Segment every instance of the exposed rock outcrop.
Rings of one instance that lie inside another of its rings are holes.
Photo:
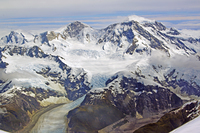
[[[11,132],[16,131],[21,129],[28,124],[32,115],[37,111],[41,109],[40,103],[33,97],[25,95],[21,93],[16,91],[14,96],[11,98],[0,96],[0,104],[1,102],[0,109],[5,111],[1,112],[0,110],[0,129]]]
[[[85,120],[87,121],[87,117],[82,117],[80,120],[76,117],[85,113],[89,116],[92,115],[94,119],[96,117],[95,121],[92,121],[86,125],[85,124],[83,132],[92,131],[94,132],[111,124],[115,122],[124,116],[129,115],[135,118],[148,118],[158,114],[165,110],[170,110],[174,108],[178,107],[182,105],[182,100],[177,96],[169,90],[161,87],[148,85],[146,87],[144,84],[138,83],[136,79],[124,77],[119,83],[111,79],[107,83],[109,87],[104,89],[100,92],[91,92],[85,96],[85,100],[82,102],[81,106],[71,111],[68,115],[70,119],[69,125],[70,129],[69,131],[74,132],[78,131],[81,132],[81,128]],[[115,115],[116,116],[121,116],[114,120],[108,110],[110,108],[114,109]],[[102,104],[106,107],[104,111],[108,112],[103,114],[99,115],[99,110]],[[102,117],[112,121],[109,123],[104,123]],[[92,122],[95,125],[99,125],[98,127],[92,126]],[[114,86],[108,83],[115,82]],[[115,84],[119,88],[115,89]],[[91,111],[87,110],[91,108]],[[115,114],[117,112],[120,114]]]
[[[134,133],[167,133],[178,127],[195,118],[200,115],[199,112],[200,108],[199,105],[199,101],[196,101],[185,104],[183,107],[182,107],[178,109],[170,111],[170,112],[165,114],[165,115],[160,118],[160,120],[155,123],[152,123],[144,126],[135,131]]]

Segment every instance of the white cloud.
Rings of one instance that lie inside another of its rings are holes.
[[[178,29],[192,29],[199,30],[200,28],[200,12],[199,14],[193,13],[195,14],[184,14],[186,15],[182,14],[178,15],[177,14],[173,15],[175,14],[165,15],[145,15],[145,17],[159,21],[165,24],[165,26],[170,27],[174,27]]]
[[[152,52],[152,54],[149,60],[149,63],[153,65],[161,65],[161,64],[165,66],[171,66],[179,68],[185,68],[189,69],[200,70],[200,61],[195,57],[197,56],[188,56],[178,55],[178,54],[174,56],[170,57],[167,57],[166,54],[160,51],[156,51],[156,53]]]
[[[188,16],[176,15],[173,15],[169,16],[155,16],[154,18],[157,20],[163,21],[166,20],[170,21],[181,20],[200,20],[200,16]]]
[[[199,12],[200,6],[200,1],[198,0],[175,0],[177,1],[171,0],[152,0],[148,1],[144,0],[93,0],[75,0],[71,1],[67,0],[1,0],[0,3],[0,18],[13,17],[40,17],[49,16],[47,17],[54,16],[61,16],[65,15],[66,16],[81,15],[96,14],[109,13],[127,11],[178,11],[193,10],[191,11],[198,10]]]
[[[148,1],[144,0],[85,0],[72,0],[74,1],[66,0],[0,0],[0,29],[10,29],[14,30],[19,28],[32,30],[37,29],[53,29],[61,27],[69,23],[77,20],[83,22],[87,23],[91,26],[95,28],[103,28],[113,23],[120,22],[125,19],[126,14],[131,15],[138,14],[151,19],[158,20],[166,24],[170,27],[176,27],[179,29],[186,28],[199,29],[200,18],[198,13],[200,10],[200,0],[175,0],[152,0]],[[185,24],[181,23],[177,24],[169,23],[169,21],[184,20],[194,20],[198,20],[199,23],[192,23],[192,22]],[[188,11],[197,13],[198,14],[188,14],[192,16],[185,15],[184,13]],[[169,12],[169,15],[164,14],[163,16],[162,12],[167,13]],[[152,14],[151,12],[155,13],[157,14]],[[185,12],[181,14],[182,11]],[[178,12],[178,15],[175,13]],[[80,16],[80,18],[76,16]]]
[[[106,17],[92,17],[80,18],[80,19],[76,17],[76,18],[54,18],[36,18],[18,19],[9,19],[6,21],[0,21],[0,37],[4,35],[6,34],[4,33],[8,33],[8,31],[20,29],[31,31],[37,31],[35,30],[44,31],[51,30],[55,30],[63,26],[75,21],[80,21],[84,23],[87,23],[92,27],[96,29],[104,28],[111,24],[121,22],[127,17],[123,16],[108,16]]]
[[[200,30],[200,20],[196,21],[189,21],[176,23],[168,22],[163,22],[165,26],[169,27],[173,27],[177,29],[181,29],[179,30],[184,29],[199,30]]]

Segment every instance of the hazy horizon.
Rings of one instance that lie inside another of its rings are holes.
[[[200,30],[200,0],[193,0],[189,1],[185,0],[177,0],[175,1],[171,0],[165,1],[153,0],[149,1],[139,0],[127,0],[123,1],[119,0],[108,0],[110,1],[102,0],[93,1],[91,0],[74,1],[54,0],[31,0],[27,1],[23,0],[5,0],[7,1],[0,0],[0,28],[1,34],[7,33],[9,31],[18,29],[36,31],[40,31],[53,30],[59,28],[72,22],[77,20],[87,24],[97,29],[104,28],[110,24],[123,21],[126,17],[131,15],[135,15],[158,21],[164,23],[168,27],[174,27],[178,29],[185,29]]]

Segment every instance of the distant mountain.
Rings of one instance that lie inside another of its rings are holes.
[[[125,117],[130,116],[130,119],[147,119],[156,115],[160,115],[182,105],[185,101],[189,101],[195,99],[199,99],[200,93],[200,36],[191,34],[192,32],[181,31],[174,28],[167,28],[162,23],[135,16],[130,16],[126,21],[110,25],[103,29],[94,29],[88,25],[77,21],[69,24],[55,31],[47,31],[37,35],[21,31],[12,31],[0,39],[0,104],[0,118],[1,120],[0,129],[8,131],[14,131],[22,129],[30,120],[32,115],[39,110],[46,106],[54,104],[63,103],[76,100],[86,94],[85,99],[79,107],[71,111],[68,115],[70,131],[81,131],[83,126],[85,131],[95,132]],[[88,116],[92,115],[96,120],[91,127],[91,120],[86,118],[78,119],[75,114],[81,115],[85,112]],[[109,114],[109,110],[113,110],[113,114]],[[99,114],[102,111],[108,113]],[[83,125],[87,122],[88,125]]]

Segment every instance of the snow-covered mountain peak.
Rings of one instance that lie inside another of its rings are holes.
[[[12,43],[10,44],[14,43],[19,44],[23,44],[28,41],[26,40],[24,35],[22,33],[14,32],[16,31],[11,31],[9,35],[6,36],[1,38],[1,44],[8,43]]]
[[[77,21],[76,21],[72,23],[71,22],[68,26],[67,24],[67,27],[63,27],[63,28],[59,30],[60,35],[61,34],[66,38],[73,38],[78,36],[76,35],[79,35],[82,30],[87,28],[92,29],[91,27],[81,22]]]
[[[136,21],[142,24],[147,23],[155,23],[155,20],[151,20],[146,18],[135,15],[130,15],[132,16],[128,16],[125,20],[126,21],[133,21],[131,20]]]
[[[53,31],[56,33],[58,33],[64,35],[68,34],[70,32],[76,32],[77,35],[78,33],[79,32],[85,28],[89,28],[93,29],[88,25],[79,21],[75,21],[73,22],[68,24],[56,30]]]
[[[63,32],[67,30],[75,30],[73,29],[81,30],[86,27],[90,27],[90,26],[79,21],[75,21],[75,22],[70,23],[67,25],[63,27],[62,26],[62,31],[60,32]]]
[[[11,31],[11,32],[0,39],[0,44],[4,45],[7,44],[17,44],[19,45],[24,44],[28,42],[33,41],[34,37],[35,37],[33,33],[32,35],[32,33],[21,30],[14,30],[16,31]]]

